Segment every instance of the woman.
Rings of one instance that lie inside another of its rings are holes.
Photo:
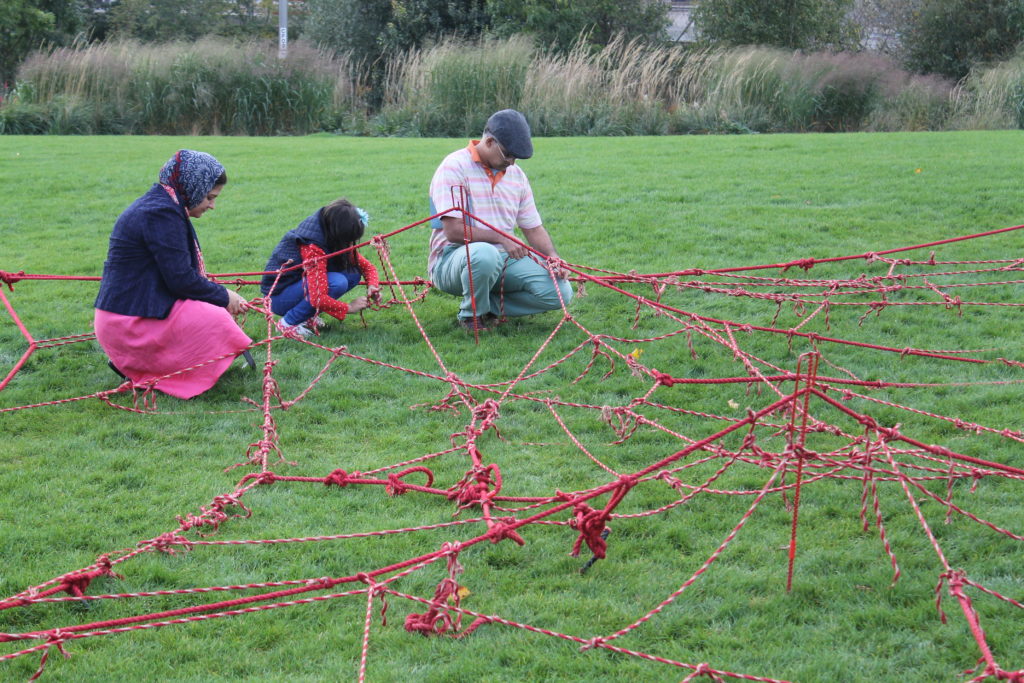
[[[308,337],[320,323],[317,313],[322,312],[343,321],[348,313],[361,311],[369,305],[369,300],[377,297],[380,288],[376,267],[353,248],[362,238],[368,221],[368,214],[345,199],[338,199],[321,208],[283,236],[273,251],[266,265],[261,287],[263,293],[270,296],[272,313],[282,316],[278,327],[289,336]],[[368,296],[358,296],[348,304],[337,299],[357,285],[364,278],[368,287]]]
[[[227,180],[223,166],[212,156],[202,152],[181,149],[163,166],[156,184],[122,213],[113,228],[96,303],[94,325],[97,339],[117,370],[138,386],[156,380],[155,389],[186,400],[211,388],[239,354],[252,342],[231,317],[242,312],[245,301],[238,293],[206,278],[197,236],[190,220],[212,209]]]

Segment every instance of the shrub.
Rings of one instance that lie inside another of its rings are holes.
[[[9,98],[0,110],[0,134],[21,135],[27,135],[42,134],[48,132],[49,126],[49,117],[45,108],[39,105],[18,102],[16,98]]]

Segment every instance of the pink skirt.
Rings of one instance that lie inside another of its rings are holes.
[[[94,327],[97,340],[113,364],[137,386],[156,380],[155,388],[176,398],[189,399],[210,389],[243,350],[251,344],[251,340],[225,309],[205,302],[189,299],[176,301],[166,319],[122,315],[97,309],[94,316]]]

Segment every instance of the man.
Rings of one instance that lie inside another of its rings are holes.
[[[433,220],[428,263],[429,278],[439,290],[462,297],[457,324],[468,330],[488,329],[501,316],[523,316],[561,308],[571,300],[573,290],[560,267],[551,272],[544,257],[557,258],[555,247],[538,214],[528,179],[515,160],[531,158],[533,150],[529,126],[523,114],[515,110],[505,109],[494,113],[488,120],[481,139],[471,141],[468,146],[447,156],[436,170],[430,186],[431,214],[437,214],[453,208],[463,208],[479,221],[454,211]],[[540,257],[510,239],[517,227],[531,248],[540,253]]]

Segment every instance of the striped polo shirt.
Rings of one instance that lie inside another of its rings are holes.
[[[467,147],[449,154],[442,162],[434,174],[430,186],[431,215],[460,206],[462,193],[467,195],[465,210],[486,223],[504,232],[513,233],[516,226],[525,231],[541,226],[542,222],[535,205],[532,191],[526,173],[515,163],[502,172],[495,171],[482,162],[475,147],[479,140],[472,140]],[[430,253],[428,259],[428,275],[432,271],[442,251],[451,243],[445,237],[439,218],[431,221]],[[473,230],[490,229],[470,219]],[[461,218],[461,213],[457,211],[446,215]]]

